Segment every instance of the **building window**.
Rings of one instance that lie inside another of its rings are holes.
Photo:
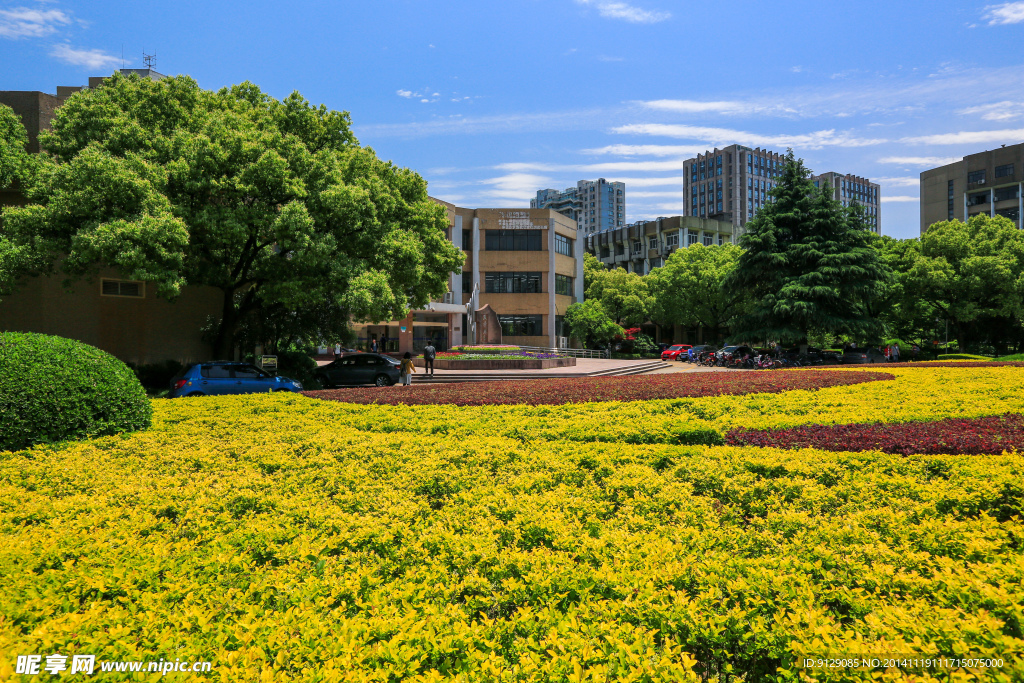
[[[469,294],[472,292],[472,273],[463,271],[461,275],[462,287],[462,293]]]
[[[561,235],[557,234],[555,236],[555,249],[556,253],[571,257],[573,256],[573,240]]]
[[[503,335],[508,336],[540,336],[543,334],[542,329],[542,315],[531,315],[517,316],[509,315],[507,316],[498,316]]]
[[[504,272],[488,272],[485,277],[485,293],[542,293],[541,272],[526,272],[522,273]]]
[[[486,230],[486,251],[543,251],[543,246],[541,236],[541,230]]]
[[[703,242],[704,246],[712,246],[714,243],[714,235],[705,233],[703,236]]]
[[[463,229],[462,234],[462,250],[468,252],[472,251],[472,231]]]
[[[144,298],[144,283],[140,281],[131,281],[108,279],[101,279],[101,295],[115,297]]]
[[[670,247],[674,246],[678,246],[679,241],[679,237],[678,233],[670,233],[666,235],[666,246]]]
[[[1016,199],[1018,196],[1018,186],[1011,186],[1009,187],[1004,187],[995,189],[994,194],[995,201],[1002,201],[1012,199]]]
[[[1014,164],[1008,164],[995,167],[995,177],[998,178],[1010,176],[1014,176]]]
[[[634,241],[632,245],[632,253],[637,254],[642,253],[642,243],[639,241]]]
[[[692,246],[698,242],[698,235],[692,232],[689,232],[688,237],[687,246]]]
[[[649,249],[657,249],[658,247],[658,241],[657,237],[650,237],[648,240],[649,245]]]
[[[601,246],[600,251],[600,258],[604,259],[606,258],[610,258],[610,250],[608,246]]]
[[[555,332],[556,336],[563,337],[567,336],[567,331],[564,322],[564,316],[555,316]]]
[[[981,192],[973,193],[968,195],[968,206],[976,206],[989,203],[989,193],[987,192]]]
[[[559,295],[570,296],[574,296],[573,282],[573,278],[567,275],[555,274],[555,293]]]
[[[972,171],[968,173],[968,183],[984,183],[986,179],[986,170],[982,169],[983,170]]]
[[[1005,217],[1015,222],[1019,222],[1019,207],[1010,207],[1012,208],[1000,209],[996,211],[996,215]]]

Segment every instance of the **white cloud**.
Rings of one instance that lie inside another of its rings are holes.
[[[881,203],[897,203],[918,202],[920,197],[914,196],[887,196],[882,194],[879,199]]]
[[[957,157],[941,157],[901,156],[891,156],[878,159],[878,163],[899,165],[906,166],[929,167],[934,167],[946,165],[961,160]]]
[[[918,187],[921,180],[917,177],[907,176],[909,177],[885,177],[873,179],[873,182],[890,187]]]
[[[618,144],[597,148],[580,150],[585,154],[596,155],[641,156],[672,156],[691,157],[707,151],[706,147],[698,146],[663,145],[633,145]]]
[[[704,101],[663,99],[658,100],[638,102],[643,107],[656,110],[687,114],[694,114],[709,113],[725,115],[784,114],[797,114],[795,110],[780,103],[749,101]]]
[[[121,58],[97,49],[75,49],[67,44],[56,45],[51,51],[50,55],[66,63],[94,70],[116,67],[121,62]]]
[[[655,23],[669,19],[672,15],[667,12],[644,10],[626,3],[606,0],[576,0],[577,4],[588,6],[596,6],[601,17],[624,20],[633,23]]]
[[[735,143],[754,146],[779,147],[791,147],[803,149],[819,149],[823,147],[860,147],[885,143],[885,139],[865,139],[854,137],[848,133],[831,130],[816,131],[811,133],[792,135],[765,135],[730,129],[673,124],[633,124],[614,128],[615,133],[653,135],[686,139],[703,140],[710,145],[726,145]]]
[[[951,144],[969,144],[1016,143],[1024,140],[1024,129],[1005,129],[1001,130],[981,131],[965,131],[903,138],[899,141],[908,144],[944,145]]]
[[[584,174],[594,174],[606,176],[611,173],[622,172],[640,172],[651,171],[655,172],[670,171],[678,171],[681,179],[683,159],[667,161],[611,162],[594,164],[562,165],[543,163],[516,162],[503,164],[493,167],[500,170],[519,171],[574,172]]]
[[[981,19],[988,20],[989,25],[1006,24],[1014,24],[1024,22],[1024,2],[1019,1],[1017,2],[1010,2],[998,5],[985,6],[985,13]]]
[[[956,111],[957,114],[964,115],[976,115],[980,114],[982,119],[986,120],[999,121],[1013,120],[1024,116],[1024,102],[1015,102],[1006,100],[1000,102],[961,109]]]
[[[414,97],[414,93],[412,91],[399,89],[396,93],[399,96],[405,98],[410,98]]]
[[[43,10],[20,7],[7,10],[0,10],[0,37],[15,39],[26,37],[43,37],[55,33],[59,26],[71,24],[71,17],[61,10]]]

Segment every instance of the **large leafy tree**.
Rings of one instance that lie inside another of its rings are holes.
[[[74,278],[93,275],[101,265],[115,268],[128,278],[152,281],[158,294],[172,299],[186,285],[210,285],[224,293],[214,344],[215,355],[228,356],[247,318],[295,313],[305,320],[323,320],[329,328],[313,330],[322,337],[341,333],[348,319],[375,320],[401,318],[410,310],[444,294],[449,273],[460,269],[464,256],[447,239],[445,209],[427,198],[425,181],[416,173],[379,160],[371,149],[360,147],[350,129],[349,114],[312,106],[296,93],[278,102],[250,82],[213,92],[200,89],[190,77],[172,77],[157,82],[116,74],[99,88],[75,94],[62,106],[41,143],[51,162],[28,193],[33,205],[4,212],[3,237],[18,246],[30,245],[36,257]]]
[[[678,324],[688,326],[703,326],[716,340],[721,329],[729,325],[749,305],[749,296],[745,288],[724,286],[725,281],[735,268],[742,251],[738,246],[730,244],[707,246],[697,244],[684,249],[677,250],[668,258],[663,267],[655,269],[647,276],[654,299],[652,317],[666,324]]]
[[[569,330],[570,337],[580,340],[586,346],[592,346],[598,344],[610,344],[615,337],[623,334],[623,329],[610,318],[599,301],[592,299],[572,304],[568,308],[565,315],[565,323]]]
[[[0,208],[5,201],[18,201],[20,194],[19,190],[30,182],[36,165],[35,161],[26,150],[28,136],[18,116],[7,106],[0,104]],[[3,218],[0,214],[0,292],[11,289],[18,272],[30,266],[30,245],[16,243],[7,237],[3,229]]]
[[[637,273],[631,273],[621,268],[603,270],[595,268],[591,272],[590,281],[585,293],[587,299],[599,301],[607,315],[618,325],[633,327],[641,324],[649,319],[654,302],[647,280]]]
[[[831,187],[816,188],[810,180],[808,171],[790,150],[778,185],[772,192],[772,199],[747,226],[739,244],[744,250],[725,287],[746,289],[754,298],[750,312],[738,319],[733,331],[733,338],[777,340],[788,342],[804,341],[810,331],[871,337],[880,334],[881,324],[870,313],[868,304],[889,275],[872,244],[875,235],[868,231],[861,208],[843,206],[831,197]]]
[[[900,275],[906,297],[920,301],[932,308],[942,320],[948,320],[962,349],[967,349],[988,335],[986,329],[992,327],[1012,328],[1024,318],[1024,235],[1009,219],[999,216],[976,215],[966,223],[956,220],[939,222],[930,226],[907,256],[906,263]]]

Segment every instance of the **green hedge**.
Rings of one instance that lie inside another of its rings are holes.
[[[152,409],[142,385],[128,366],[104,351],[77,341],[43,334],[0,332],[0,425],[0,450],[18,450],[37,444],[138,430],[150,426]]]
[[[992,361],[992,358],[988,356],[984,356],[969,354],[961,354],[955,353],[953,354],[940,354],[937,356],[937,360],[967,360]]]

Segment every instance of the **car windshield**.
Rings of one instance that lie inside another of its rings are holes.
[[[668,350],[681,350],[683,347],[680,345],[673,345],[675,346],[671,346]]]

